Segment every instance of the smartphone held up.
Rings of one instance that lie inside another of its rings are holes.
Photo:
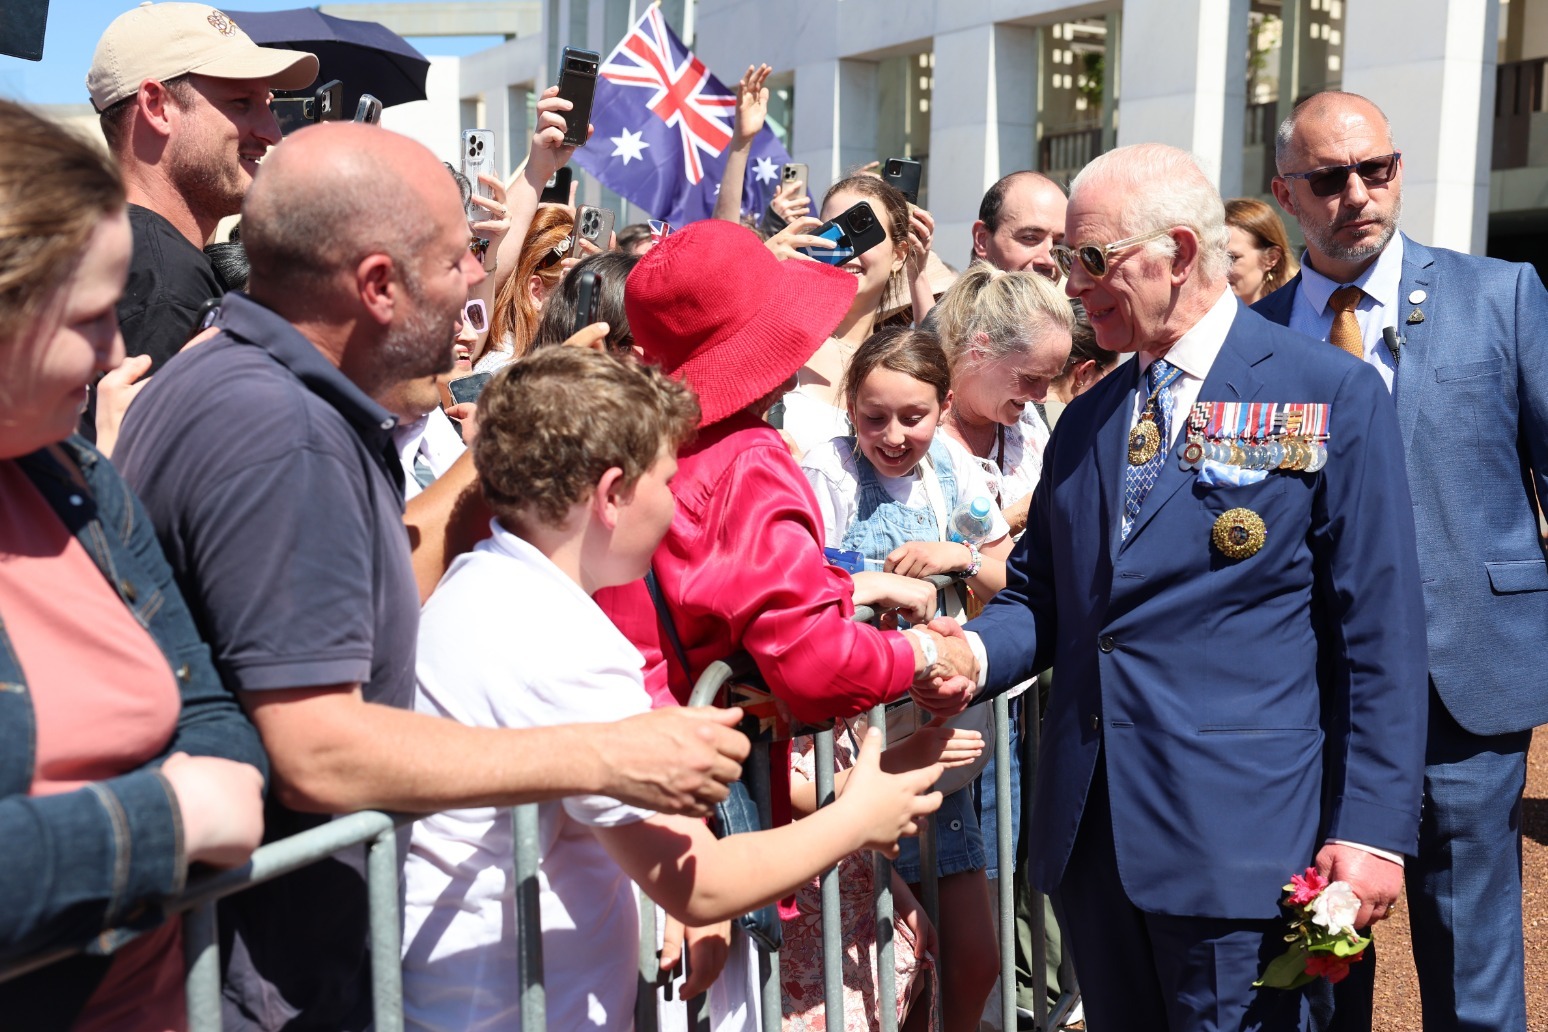
[[[495,143],[494,133],[487,129],[475,129],[462,132],[461,171],[469,183],[471,194],[465,210],[470,222],[481,221],[489,217],[487,209],[475,203],[475,198],[491,199],[490,188],[479,181],[479,175],[496,176],[494,147]]]
[[[813,231],[809,234],[833,241],[833,248],[807,247],[798,248],[799,252],[826,264],[840,266],[886,240],[886,232],[868,202],[861,201]]]
[[[598,52],[566,46],[561,53],[557,95],[573,104],[571,109],[564,113],[566,128],[563,143],[568,146],[584,146],[588,138],[590,115],[601,57]]]

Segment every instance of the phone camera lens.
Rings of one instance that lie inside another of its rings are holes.
[[[868,229],[875,223],[869,212],[863,211],[857,212],[854,218],[853,224],[856,230],[861,231]]]

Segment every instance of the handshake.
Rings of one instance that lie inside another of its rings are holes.
[[[904,632],[911,641],[915,655],[915,672],[911,693],[913,700],[921,709],[942,718],[960,714],[972,700],[976,692],[979,673],[977,660],[960,625],[951,618],[939,617],[922,626],[913,627]]]

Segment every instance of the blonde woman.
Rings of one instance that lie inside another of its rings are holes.
[[[999,505],[1016,536],[1025,527],[1030,497],[1040,475],[1042,450],[1049,433],[1035,406],[1046,399],[1050,384],[1063,373],[1070,353],[1074,318],[1070,303],[1048,279],[1030,271],[1002,272],[983,262],[975,262],[940,299],[930,318],[951,363],[953,401],[942,429],[967,449],[989,476]]]

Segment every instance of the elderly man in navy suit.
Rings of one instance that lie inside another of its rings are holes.
[[[1307,245],[1301,275],[1257,305],[1263,316],[1347,350],[1378,373],[1394,397],[1412,490],[1428,632],[1429,726],[1419,852],[1405,872],[1426,1031],[1526,1029],[1521,911],[1521,805],[1531,728],[1548,720],[1541,654],[1548,632],[1548,570],[1540,547],[1535,500],[1548,499],[1548,294],[1532,268],[1421,245],[1398,232],[1403,164],[1382,111],[1363,97],[1330,91],[1304,100],[1279,129],[1273,190],[1281,206],[1300,223]]]
[[[1064,246],[1056,249],[1071,295],[1081,297],[1102,346],[1137,357],[1069,406],[1050,442],[1027,533],[1011,560],[1007,587],[944,648],[957,669],[976,673],[976,688],[961,677],[915,695],[925,705],[947,711],[965,695],[990,696],[1052,664],[1058,672],[1044,725],[1031,837],[1031,877],[1061,906],[1092,1032],[1307,1028],[1310,1009],[1304,992],[1251,988],[1267,962],[1284,949],[1281,889],[1291,873],[1312,864],[1351,885],[1363,901],[1357,926],[1385,916],[1402,886],[1401,856],[1416,848],[1425,728],[1421,590],[1398,424],[1377,373],[1350,357],[1272,324],[1239,304],[1226,285],[1227,234],[1221,197],[1188,154],[1159,144],[1110,151],[1090,164],[1072,184]]]

